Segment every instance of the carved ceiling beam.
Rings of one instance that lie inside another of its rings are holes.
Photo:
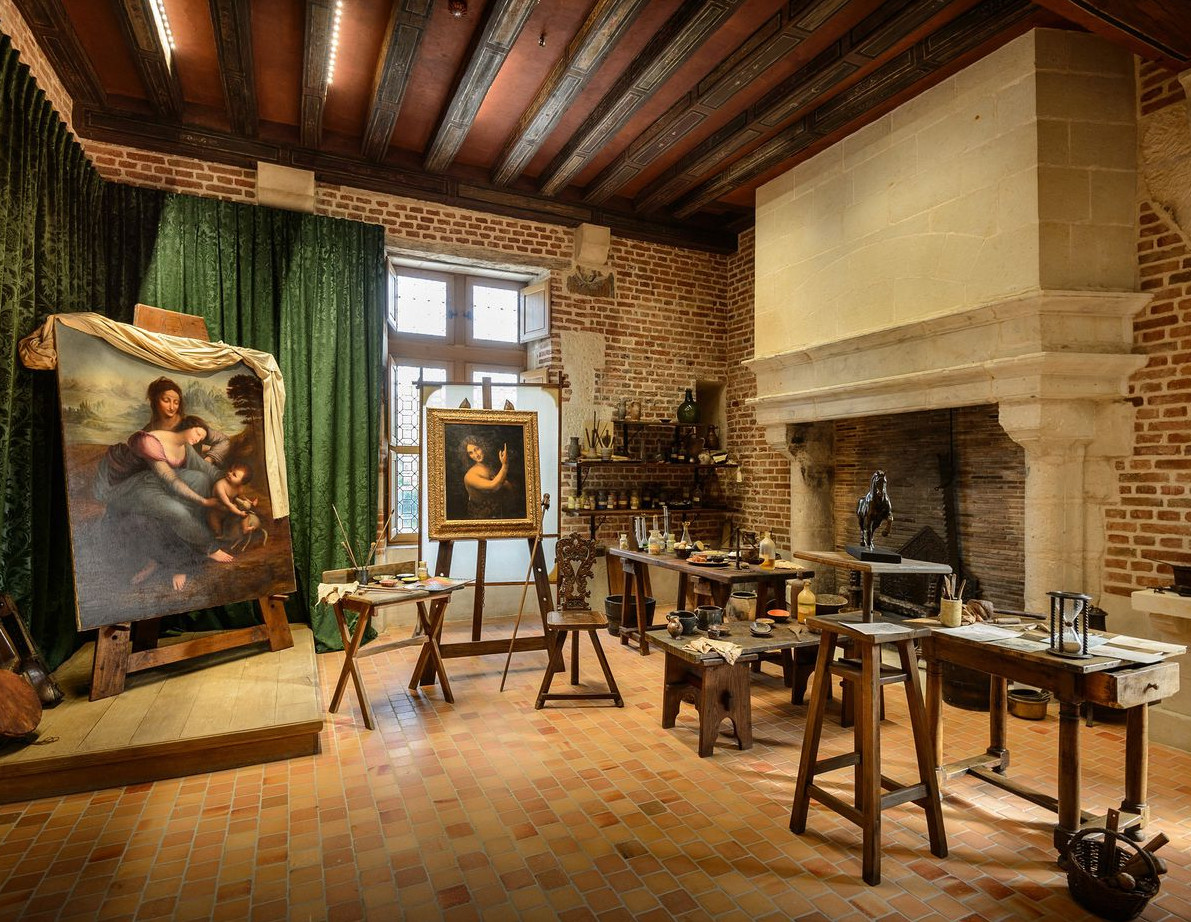
[[[674,201],[745,148],[772,134],[803,108],[819,103],[838,91],[841,85],[865,71],[871,69],[901,41],[933,17],[954,6],[953,0],[920,0],[912,3],[885,3],[804,66],[789,76],[746,110],[697,146],[675,166],[645,187],[634,202],[638,210],[648,212],[657,210]]]
[[[1160,61],[1176,72],[1187,69],[1191,64],[1191,16],[1185,0],[1033,0],[1036,4],[1111,40],[1123,43],[1133,52],[1147,59]]]
[[[679,143],[729,102],[731,98],[792,52],[844,4],[839,0],[820,0],[808,8],[802,7],[792,17],[788,7],[784,7],[755,31],[706,77],[639,136],[585,188],[584,200],[591,204],[602,204],[670,148]]]
[[[497,0],[485,9],[485,20],[470,51],[466,66],[456,79],[452,98],[440,121],[424,161],[425,170],[438,173],[446,170],[453,161],[462,145],[493,82],[536,5],[538,0]]]
[[[236,0],[209,0],[212,26],[218,55],[221,80],[230,123],[234,132],[254,137],[258,134],[259,123],[253,59],[250,6]]]
[[[134,62],[155,112],[172,121],[180,121],[182,113],[182,100],[180,86],[173,64],[172,50],[164,44],[156,24],[150,4],[152,0],[120,0],[115,5],[119,22],[133,56]]]
[[[600,101],[591,114],[546,168],[540,187],[543,194],[554,194],[569,184],[575,175],[602,150],[630,119],[653,95],[741,5],[744,0],[685,0]]]
[[[299,132],[302,146],[317,149],[321,140],[322,117],[329,85],[329,62],[334,12],[334,0],[306,0],[305,33]]]
[[[71,22],[62,5],[61,0],[15,0],[16,7],[34,33],[38,44],[49,60],[55,72],[76,104],[95,106],[105,106],[107,102],[105,93],[87,55],[83,49]]]
[[[1038,10],[1027,0],[986,0],[979,5],[944,26],[882,65],[844,91],[768,139],[716,176],[694,189],[673,211],[675,218],[689,217],[711,203],[771,169],[794,159],[818,142],[842,137],[866,118],[879,116],[890,101],[913,89],[920,91],[933,83],[932,78],[946,73],[943,68],[996,37],[1008,40],[1025,29]]]
[[[384,51],[377,65],[371,95],[372,102],[361,146],[364,156],[375,161],[383,160],[390,143],[409,82],[410,73],[426,31],[433,5],[432,0],[399,0],[392,5],[383,46]]]
[[[569,106],[579,95],[628,27],[632,24],[646,4],[646,0],[597,0],[587,19],[580,28],[524,113],[508,139],[491,177],[496,185],[508,185],[520,175]]]

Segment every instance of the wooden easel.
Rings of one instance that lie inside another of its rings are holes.
[[[506,653],[510,650],[509,642],[503,639],[481,640],[481,634],[484,603],[487,539],[477,539],[477,553],[471,635],[471,640],[437,644],[443,659]],[[545,563],[542,543],[531,538],[527,540],[533,556],[531,566],[543,631],[541,636],[518,636],[511,645],[514,652],[546,650],[546,615],[553,607],[548,568]],[[455,539],[443,539],[439,543],[433,575],[449,577]],[[435,683],[437,671],[425,652],[414,669],[418,686],[431,686]],[[483,408],[491,409],[491,378],[484,378],[481,383]],[[430,619],[441,630],[442,612],[436,612],[440,617]],[[435,603],[445,607],[446,599]]]
[[[264,623],[247,628],[222,631],[163,647],[157,647],[161,623],[160,617],[134,622],[123,622],[99,628],[96,639],[90,695],[92,701],[116,695],[124,690],[127,674],[137,672],[231,648],[267,641],[272,652],[293,647],[293,639],[284,609],[284,596],[269,596],[258,599]],[[147,330],[205,340],[210,339],[203,318],[138,304],[135,309],[133,325]]]

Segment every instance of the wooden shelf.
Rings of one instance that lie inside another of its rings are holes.
[[[588,460],[582,459],[578,461],[563,461],[562,466],[568,468],[582,468],[602,466],[609,467],[624,467],[628,466],[696,470],[735,469],[740,465],[734,462],[720,464],[708,464],[681,462],[653,461],[635,459],[615,460]]]
[[[664,509],[660,507],[629,509],[619,509],[572,510],[564,508],[561,510],[563,514],[578,517],[602,517],[620,515],[660,515]],[[732,508],[724,506],[689,506],[689,507],[670,505],[669,509],[672,516],[679,513],[695,513],[706,512],[723,513],[737,511]]]

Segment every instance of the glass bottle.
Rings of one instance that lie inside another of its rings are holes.
[[[816,612],[816,597],[811,587],[811,580],[804,580],[801,591],[798,593],[796,602],[797,612],[797,619],[799,623],[805,623],[808,617],[814,616]]]
[[[683,520],[680,542],[683,547],[688,547],[692,546],[692,543],[689,531],[689,523]]]
[[[776,545],[771,537],[770,532],[766,531],[763,535],[759,545],[759,550],[761,557],[760,567],[770,569],[775,568],[776,558]]]
[[[677,408],[676,417],[680,424],[688,425],[696,423],[698,416],[698,408],[693,396],[691,388],[686,388],[684,399]]]

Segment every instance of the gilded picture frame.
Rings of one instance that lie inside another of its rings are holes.
[[[427,520],[430,540],[462,538],[482,539],[532,537],[538,532],[540,478],[537,413],[511,410],[453,409],[426,409]]]

